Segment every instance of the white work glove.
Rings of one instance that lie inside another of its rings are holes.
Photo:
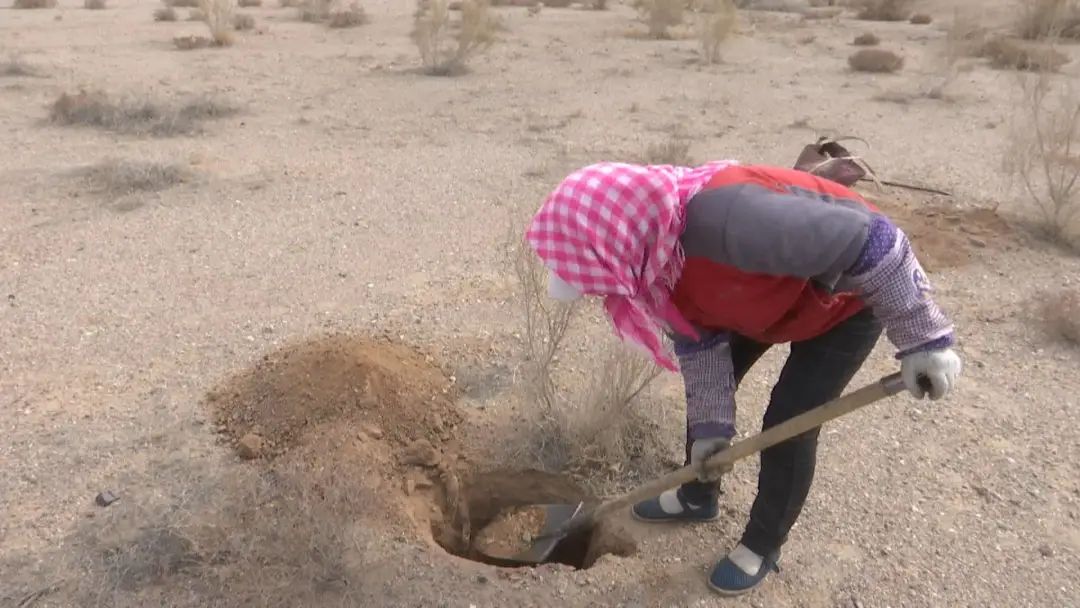
[[[901,374],[906,388],[917,400],[929,395],[930,400],[937,400],[943,398],[954,386],[962,368],[961,360],[952,348],[939,350],[916,352],[903,357],[901,361]],[[926,388],[919,381],[920,377],[925,378]]]
[[[715,438],[699,439],[694,440],[691,446],[691,463],[698,475],[698,480],[702,482],[714,482],[719,480],[723,474],[732,469],[731,464],[718,470],[706,468],[706,463],[711,456],[729,447],[731,441],[722,437]]]

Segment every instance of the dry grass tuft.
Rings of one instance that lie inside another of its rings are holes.
[[[234,33],[234,23],[236,0],[199,0],[201,10],[204,14],[214,45],[220,47],[231,46],[235,40]]]
[[[102,92],[94,91],[82,91],[75,94],[62,94],[53,105],[50,112],[50,119],[53,123],[72,126],[90,126],[116,132],[140,135],[170,136],[195,132],[201,121],[227,116],[236,112],[235,108],[218,100],[208,97],[197,97],[179,105],[171,106],[148,100],[128,100],[114,101]]]
[[[731,34],[735,28],[737,13],[733,0],[708,0],[701,14],[701,19],[699,27],[699,34],[703,56],[708,63],[718,63],[721,59],[720,49],[722,44]]]
[[[1080,290],[1063,290],[1055,294],[1050,294],[1040,299],[1041,305],[1041,319],[1045,328],[1053,338],[1063,340],[1075,346],[1080,346]]]
[[[1080,38],[1080,3],[1076,0],[1022,0],[1015,34],[1026,40],[1035,40],[1057,38]]]
[[[1017,112],[1010,123],[1010,134],[1003,164],[1006,173],[1018,179],[1026,194],[1034,201],[1041,216],[1041,222],[1047,234],[1059,243],[1076,245],[1076,222],[1080,215],[1080,143],[1080,91],[1073,82],[1052,80],[1047,70],[1027,78],[1021,78],[1020,101],[1015,105]]]
[[[686,6],[686,0],[635,0],[634,5],[642,19],[648,27],[647,33],[650,38],[663,40],[671,39],[670,28],[683,23]]]
[[[85,174],[88,180],[98,192],[113,196],[121,196],[138,192],[157,192],[189,181],[193,175],[188,169],[180,165],[146,161],[136,161],[108,159],[88,169]]]
[[[898,71],[903,67],[904,61],[902,57],[891,51],[884,49],[869,48],[857,51],[848,58],[849,66],[855,71],[875,73],[890,73]]]
[[[880,38],[876,35],[870,32],[866,32],[857,36],[853,39],[852,44],[856,46],[877,46],[880,42]]]
[[[918,25],[927,25],[932,23],[933,19],[931,15],[923,13],[917,13],[912,16],[909,20],[911,24]]]
[[[262,0],[238,0],[238,6],[242,8],[249,8],[258,7],[262,6]]]
[[[411,37],[417,46],[422,59],[424,72],[430,75],[447,76],[462,74],[467,71],[467,64],[473,57],[486,50],[494,43],[500,24],[491,13],[488,0],[464,0],[461,5],[459,21],[451,21],[448,0],[419,0]]]
[[[236,31],[246,31],[254,29],[256,24],[254,17],[252,15],[244,14],[236,14],[233,19],[233,26]]]
[[[55,8],[57,5],[57,0],[14,0],[12,7],[14,9],[40,9]]]
[[[642,162],[646,164],[655,165],[693,166],[694,162],[690,154],[690,139],[673,135],[666,142],[650,144],[646,149]]]
[[[195,8],[199,6],[199,0],[164,0],[164,4],[169,7],[180,8]]]
[[[332,5],[334,0],[304,0],[299,6],[299,11],[298,15],[301,21],[308,22],[321,22],[326,21],[329,17]]]
[[[107,8],[106,0],[84,0],[84,8],[90,10],[102,10]]]
[[[911,15],[913,0],[860,0],[854,4],[858,8],[857,19],[881,21],[907,21]]]
[[[1010,38],[996,37],[986,41],[979,51],[981,55],[989,59],[992,66],[997,69],[1009,69],[1042,72],[1055,72],[1068,62],[1069,58],[1051,45],[1024,41]]]
[[[178,15],[175,9],[171,7],[163,7],[165,8],[160,8],[154,11],[153,16],[154,20],[160,22],[174,22],[178,20]]]
[[[362,6],[354,2],[346,9],[333,11],[330,13],[328,26],[332,28],[350,28],[366,24],[369,20],[367,15]]]

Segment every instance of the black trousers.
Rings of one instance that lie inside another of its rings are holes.
[[[882,332],[882,325],[867,308],[822,335],[812,339],[791,344],[790,354],[774,387],[762,421],[764,430],[840,396],[873,349]],[[759,555],[766,555],[781,547],[804,506],[814,476],[819,427],[762,451],[757,493],[741,543]],[[733,336],[731,346],[736,382],[740,382],[747,372],[768,349],[770,345],[758,343],[740,336]],[[692,503],[716,501],[719,491],[719,483],[692,482],[683,486],[683,496]],[[690,439],[687,435],[686,464],[690,461]]]

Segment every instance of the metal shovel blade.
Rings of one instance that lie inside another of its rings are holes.
[[[571,528],[571,524],[577,519],[584,516],[583,508],[585,503],[580,502],[576,504],[543,504],[534,506],[543,508],[545,515],[545,522],[541,530],[528,549],[510,557],[484,554],[488,559],[507,565],[524,565],[545,563],[557,546],[566,536],[565,530]]]

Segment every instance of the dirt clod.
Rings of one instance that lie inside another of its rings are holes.
[[[260,436],[254,433],[246,433],[237,443],[237,451],[240,457],[248,460],[257,458],[263,455],[266,445],[265,440]]]
[[[429,467],[436,466],[440,460],[439,454],[429,441],[423,439],[419,439],[407,446],[402,452],[401,459],[404,464]]]

